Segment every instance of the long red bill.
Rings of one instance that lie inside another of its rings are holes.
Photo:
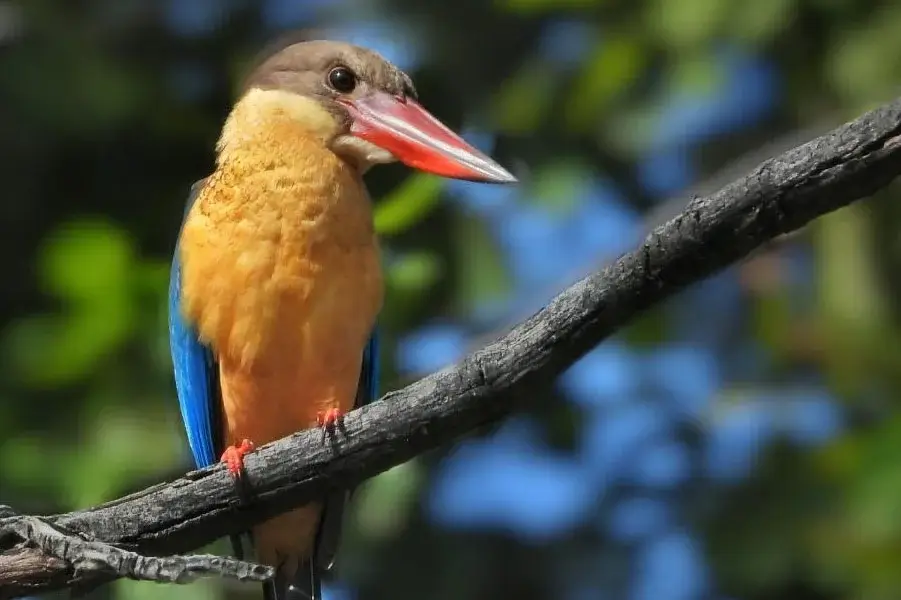
[[[516,183],[517,179],[497,163],[466,142],[411,98],[400,98],[384,93],[376,93],[347,103],[353,121],[350,133],[390,152],[400,161],[408,166],[444,177],[494,183]]]

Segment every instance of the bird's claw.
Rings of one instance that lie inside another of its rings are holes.
[[[254,450],[254,446],[253,442],[247,439],[243,439],[239,445],[233,445],[226,448],[221,457],[220,461],[226,464],[229,471],[235,479],[240,479],[244,472],[244,464],[243,460],[245,455]]]
[[[331,408],[324,411],[320,411],[317,415],[317,423],[324,433],[332,433],[337,428],[342,428],[344,415],[343,411],[337,408]]]

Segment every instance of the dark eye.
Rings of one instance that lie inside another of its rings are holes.
[[[328,74],[328,83],[334,90],[340,93],[347,94],[353,92],[356,86],[356,77],[350,69],[342,66],[339,66],[332,69]]]

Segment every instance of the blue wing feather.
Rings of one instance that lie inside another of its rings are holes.
[[[217,461],[218,442],[218,413],[221,402],[218,381],[218,366],[210,348],[200,342],[196,330],[184,320],[181,310],[181,270],[177,247],[170,274],[169,299],[169,324],[170,348],[174,369],[176,387],[183,421],[195,463],[198,468],[205,467]],[[196,198],[202,182],[198,182],[192,188],[185,213],[185,216]]]
[[[374,329],[371,335],[369,342],[364,350],[361,373],[360,383],[361,389],[357,396],[356,408],[374,401],[378,398],[379,368],[378,354],[379,352],[379,337],[378,330]]]

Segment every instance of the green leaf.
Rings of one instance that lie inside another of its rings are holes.
[[[120,298],[112,297],[109,301],[84,310],[74,311],[67,315],[39,315],[24,318],[13,324],[7,331],[2,340],[5,353],[16,373],[26,384],[36,388],[48,389],[75,382],[89,375],[101,360],[109,356],[133,332],[134,320],[132,304]]]
[[[733,7],[733,16],[730,21],[735,37],[757,43],[767,42],[779,35],[792,24],[797,8],[797,0],[758,0],[754,2],[735,3]]]
[[[730,0],[680,0],[676,2],[669,0],[653,0],[647,4],[646,17],[648,28],[653,39],[678,49],[683,49],[700,46],[712,40],[722,29],[729,15],[729,8],[735,4]]]
[[[169,584],[164,587],[155,582],[136,581],[121,579],[113,583],[116,600],[159,600],[162,596],[167,600],[218,600],[223,597],[222,589],[222,582],[214,578],[203,578],[186,585]]]
[[[510,288],[510,281],[505,266],[492,238],[480,220],[462,215],[454,239],[458,241],[455,248],[458,255],[457,263],[460,269],[460,282],[456,289],[458,306],[465,311],[469,311],[483,303],[502,298]]]
[[[874,369],[884,369],[888,375],[896,372],[901,353],[886,301],[886,292],[876,271],[875,249],[870,242],[870,230],[865,205],[856,204],[822,218],[812,225],[818,262],[815,271],[818,286],[817,303],[815,314],[818,329],[822,337],[824,372],[836,389],[850,393],[871,387]]]
[[[526,134],[538,128],[550,110],[558,79],[548,66],[536,63],[524,67],[516,74],[505,82],[495,96],[491,109],[491,122],[496,131],[509,134]]]
[[[897,34],[901,26],[901,8],[895,3],[889,3],[883,8],[873,13],[867,21],[844,31],[839,43],[830,44],[828,49],[831,53],[825,62],[826,75],[838,92],[852,103],[861,104],[872,102],[874,98],[891,97],[895,92],[895,75],[901,67],[901,37]]]
[[[407,253],[391,263],[388,275],[391,284],[397,291],[405,293],[417,293],[431,286],[441,274],[442,266],[436,255],[430,252]]]
[[[444,182],[441,178],[423,173],[415,173],[410,176],[396,189],[376,206],[374,216],[375,228],[380,235],[387,236],[401,233],[416,224],[428,215],[437,205],[441,197],[441,192]]]
[[[65,456],[65,452],[60,450],[53,440],[49,440],[34,434],[23,433],[18,435],[11,435],[0,442],[0,461],[3,481],[14,489],[22,490],[37,497],[52,498],[60,498],[62,491],[58,475],[59,460]]]
[[[578,199],[573,196],[572,190],[579,188],[580,184],[591,176],[592,171],[586,164],[574,159],[553,162],[537,170],[534,179],[533,190],[529,197],[533,201],[551,210],[552,214],[561,215],[569,213],[576,205]]]
[[[359,489],[359,497],[355,505],[355,521],[359,529],[359,533],[369,539],[378,541],[395,537],[403,528],[412,511],[416,506],[418,492],[421,488],[424,478],[418,461],[413,460],[393,468],[370,480]]]
[[[723,85],[725,74],[714,54],[706,50],[695,52],[688,52],[681,55],[679,61],[674,64],[665,84],[667,96],[662,99],[667,102],[671,96],[676,95],[704,97],[716,92]]]
[[[89,506],[109,499],[137,480],[150,477],[176,464],[182,456],[182,444],[177,427],[159,409],[153,410],[156,403],[147,398],[135,398],[135,402],[141,404],[141,410],[130,410],[111,408],[115,400],[106,397],[105,402],[88,404],[83,412],[85,418],[79,447],[66,455],[60,477],[65,497],[72,500],[76,506]],[[96,404],[104,404],[104,410],[96,411]]]
[[[832,319],[842,321],[855,330],[865,329],[872,331],[882,326],[887,320],[887,309],[877,275],[874,271],[875,263],[868,241],[869,229],[864,205],[853,205],[824,217],[815,224],[816,246],[819,263],[820,306]]]
[[[568,96],[565,111],[566,126],[572,131],[582,131],[595,122],[611,102],[622,95],[643,73],[646,61],[646,51],[637,38],[624,35],[620,35],[600,41],[596,46],[592,54],[587,60],[571,92]]]
[[[830,494],[832,509],[823,517],[809,543],[809,554],[816,560],[817,571],[826,575],[840,573],[843,581],[855,581],[855,588],[878,586],[888,583],[896,590],[901,581],[896,566],[898,540],[901,535],[901,523],[897,518],[897,507],[901,499],[901,472],[896,468],[901,456],[901,420],[895,415],[871,428],[854,433],[834,444],[818,457],[819,470],[827,477],[832,489]]]
[[[134,258],[134,250],[131,238],[120,228],[102,220],[83,220],[70,223],[55,231],[43,245],[38,260],[39,275],[46,291],[61,298],[76,301],[94,301],[109,295],[122,294],[127,290],[129,272]]]

